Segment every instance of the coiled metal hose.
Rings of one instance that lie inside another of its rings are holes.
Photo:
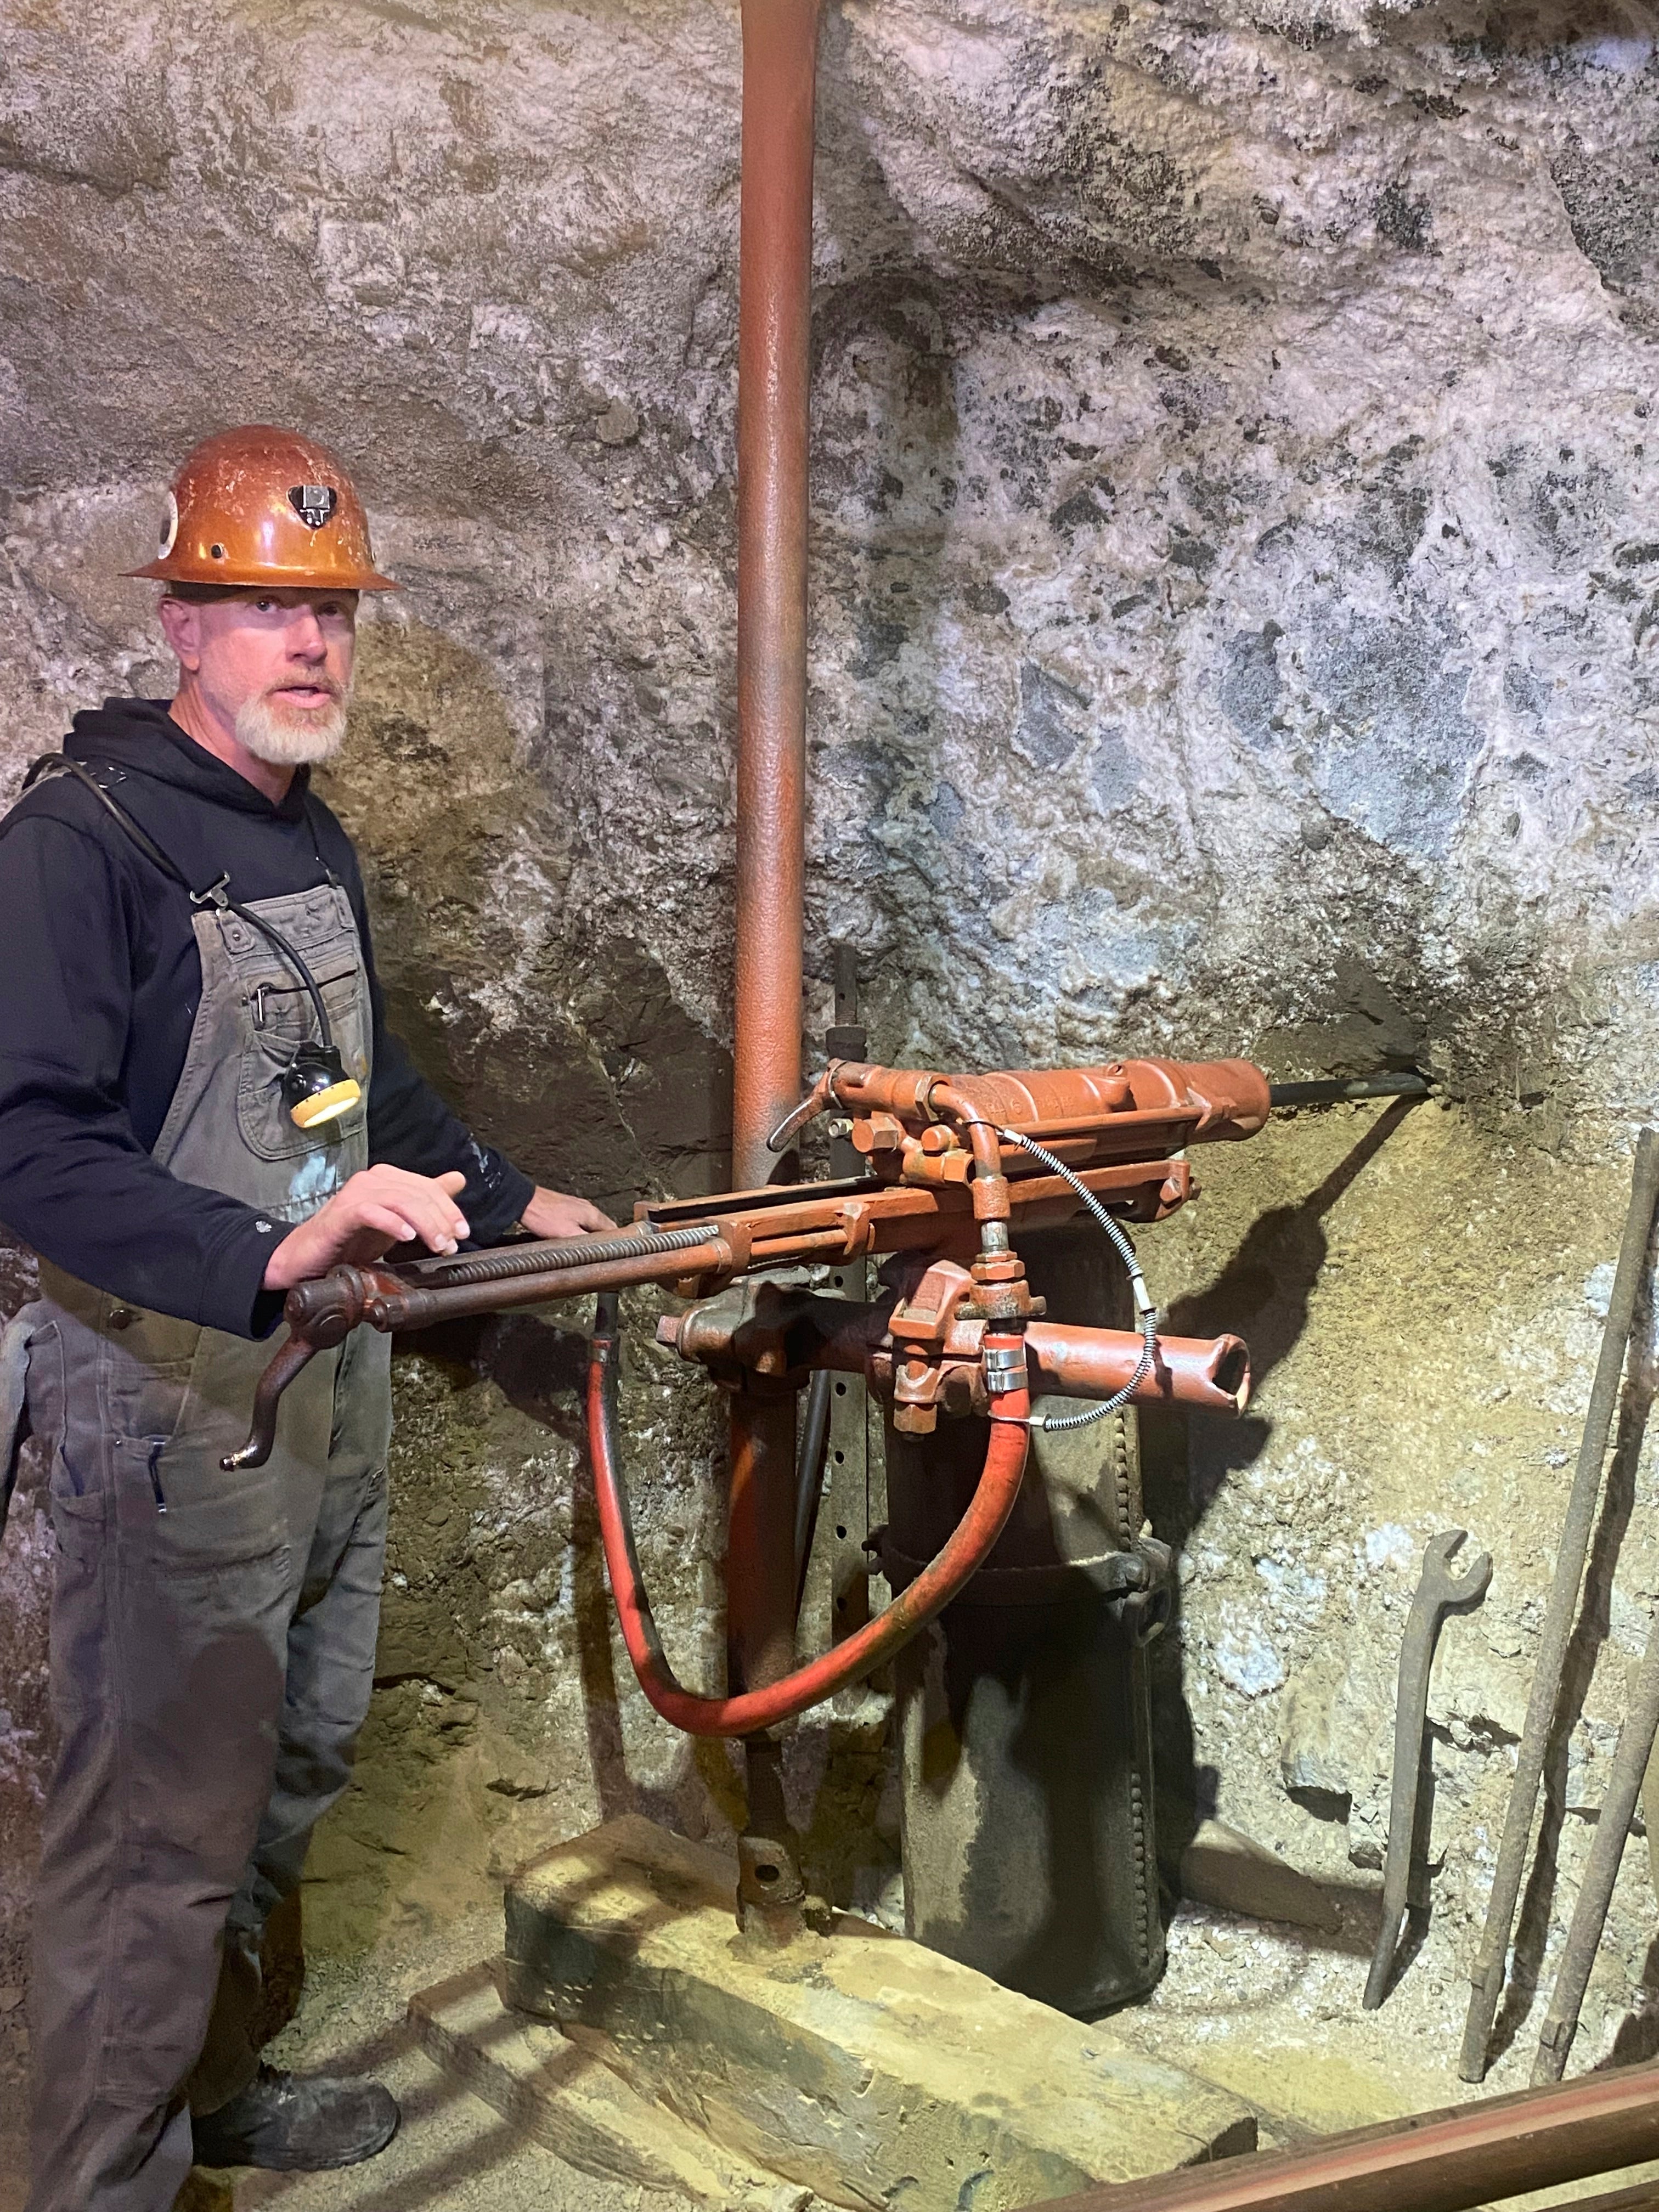
[[[1083,1428],[1124,1407],[1154,1366],[1157,1357],[1157,1306],[1152,1299],[1137,1254],[1126,1232],[1099,1199],[1065,1163],[1042,1144],[1015,1129],[998,1130],[999,1141],[1022,1148],[1049,1171],[1067,1183],[1114,1244],[1127,1267],[1144,1344],[1139,1360],[1129,1382],[1112,1397],[1078,1413],[1030,1418],[1030,1425],[1058,1433]]]

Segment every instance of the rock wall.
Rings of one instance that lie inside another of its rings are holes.
[[[1193,1741],[1170,1785],[1336,1881],[1376,1865],[1393,1657],[1414,1550],[1449,1520],[1498,1554],[1492,1601],[1449,1650],[1437,1707],[1448,1852],[1435,1934],[1447,1987],[1484,1886],[1636,1122],[1656,1110],[1659,975],[1653,883],[1659,670],[1656,21],[1644,8],[1487,0],[843,1],[823,24],[817,268],[809,1030],[827,1018],[830,943],[857,945],[878,1052],[947,1066],[1245,1049],[1285,1073],[1420,1063],[1445,1079],[1444,1107],[1304,1117],[1206,1165],[1205,1206],[1147,1243],[1156,1282],[1184,1316],[1252,1334],[1266,1384],[1245,1429],[1163,1439],[1159,1523],[1188,1540],[1183,1626],[1165,1647],[1165,1698]],[[537,8],[9,0],[0,102],[3,781],[103,690],[166,690],[148,592],[116,574],[146,554],[169,467],[197,434],[234,418],[303,422],[350,458],[403,596],[368,611],[351,749],[329,789],[364,848],[394,1012],[434,1078],[531,1170],[612,1200],[721,1180],[728,1061],[738,55],[734,9],[694,0]],[[356,1791],[319,1850],[313,1928],[348,1949],[490,1877],[491,1856],[635,1802],[715,1831],[735,1806],[730,1765],[665,1737],[617,1681],[576,1445],[573,1340],[548,1321],[482,1327],[400,1362],[398,1513],[380,1700]],[[630,1411],[647,1553],[677,1650],[715,1657],[720,1525],[714,1419],[700,1389],[640,1355]],[[13,1943],[46,1748],[40,1681],[46,1543],[28,1492],[7,1540],[0,1788]],[[1566,1892],[1659,1568],[1637,1512],[1565,1802]],[[1619,1997],[1650,1903],[1633,1859],[1607,1987]],[[0,2027],[20,1973],[0,1952]]]

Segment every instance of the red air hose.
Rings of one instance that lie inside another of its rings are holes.
[[[614,1414],[617,1339],[614,1322],[602,1299],[590,1355],[587,1389],[588,1429],[604,1551],[624,1644],[643,1691],[653,1708],[672,1725],[694,1736],[742,1737],[792,1717],[873,1670],[925,1626],[956,1596],[990,1551],[1008,1519],[1021,1484],[1029,1443],[1029,1393],[1025,1389],[999,1394],[981,1477],[964,1516],[936,1558],[872,1620],[823,1656],[766,1687],[720,1698],[689,1692],[678,1681],[665,1656],[641,1579],[627,1497],[617,1467]],[[1019,1338],[987,1335],[986,1348],[1019,1346]]]

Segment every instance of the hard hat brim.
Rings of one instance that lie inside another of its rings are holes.
[[[403,590],[403,585],[374,569],[288,569],[225,562],[204,562],[193,559],[181,560],[170,556],[119,574],[127,578],[173,581],[234,589],[295,589],[319,591],[386,592]]]

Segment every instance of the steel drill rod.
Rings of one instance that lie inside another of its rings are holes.
[[[440,1322],[568,1300],[609,1290],[660,1283],[671,1270],[694,1276],[719,1266],[729,1255],[717,1235],[690,1245],[669,1256],[656,1252],[517,1277],[486,1277],[477,1280],[429,1288],[416,1282],[402,1286],[386,1300],[391,1328],[416,1328]]]
[[[1560,2081],[1576,2034],[1585,1990],[1602,1938],[1610,1903],[1643,1782],[1659,1729],[1659,1615],[1655,1616],[1632,1700],[1622,1725],[1592,1844],[1538,2046],[1533,2076],[1535,2085]]]
[[[648,1253],[666,1254],[707,1241],[713,1231],[706,1223],[665,1229],[633,1227],[614,1233],[518,1243],[453,1256],[431,1255],[400,1264],[398,1272],[409,1283],[430,1290],[592,1266],[614,1260],[627,1261]]]
[[[1542,1631],[1480,1948],[1472,1975],[1472,1993],[1459,2061],[1460,2077],[1472,2082],[1484,2078],[1492,2027],[1503,1992],[1510,1941],[1540,1783],[1601,1483],[1604,1464],[1659,1194],[1659,1134],[1644,1128],[1638,1139],[1629,1207]]]
[[[1414,1073],[1364,1078],[1285,1082],[1270,1085],[1270,1103],[1274,1107],[1291,1107],[1389,1097],[1411,1097],[1429,1096],[1433,1086],[1431,1079]]]
[[[1458,2212],[1642,2163],[1659,2156],[1659,2069],[1644,2064],[1428,2112],[1312,2142],[1291,2150],[1239,2156],[1122,2184],[1107,2185],[1047,2203],[1043,2212]]]

